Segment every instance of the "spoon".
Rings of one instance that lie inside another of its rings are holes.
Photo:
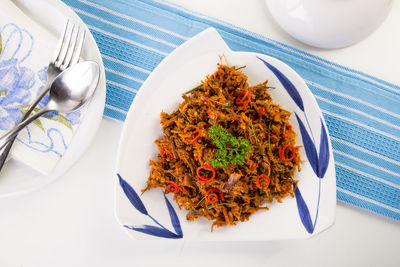
[[[68,68],[58,75],[51,86],[49,93],[49,101],[46,106],[32,116],[21,122],[13,129],[0,138],[0,149],[4,147],[13,137],[17,135],[19,131],[39,117],[51,111],[58,111],[62,113],[68,113],[74,111],[82,106],[90,100],[98,84],[100,71],[97,63],[90,61],[85,61],[76,64],[73,66]]]

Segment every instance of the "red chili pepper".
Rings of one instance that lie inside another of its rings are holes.
[[[207,201],[212,204],[218,201],[219,200],[224,200],[224,198],[222,192],[219,190],[214,188],[207,190],[205,197],[206,201]]]
[[[211,203],[212,204],[218,201],[218,196],[214,193],[209,193],[205,198],[207,202]]]
[[[293,145],[289,144],[286,145],[279,149],[279,156],[281,160],[286,161],[290,161],[294,158],[295,154],[295,149]],[[286,158],[286,153],[285,153],[287,148],[290,148],[291,150],[291,154],[289,158]]]
[[[292,126],[290,125],[288,125],[288,129],[284,134],[283,132],[282,137],[285,137],[283,138],[290,136],[290,135],[292,132]]]
[[[270,183],[270,177],[264,174],[260,174],[256,179],[256,186],[261,189],[262,187],[263,189],[263,191],[266,192],[270,191],[270,189],[268,187]]]
[[[187,126],[184,130],[184,133],[186,133],[190,130],[188,129],[193,129],[195,130],[190,133],[195,134],[196,134],[194,138],[190,141],[185,142],[188,143],[193,143],[191,144],[195,145],[197,140],[202,134],[202,129],[201,131],[198,127],[191,125]]]
[[[199,178],[198,181],[201,182],[207,182],[213,180],[215,176],[215,171],[213,167],[209,166],[201,166],[197,168],[197,177]],[[211,171],[212,175],[209,177],[205,177],[200,174],[200,170],[206,170]]]
[[[167,184],[167,185],[166,189],[171,193],[176,193],[180,191],[183,191],[183,188],[174,182],[169,180],[167,182],[166,180]]]
[[[249,92],[247,91],[245,91],[241,93],[236,99],[235,104],[237,105],[241,105],[245,108],[243,109],[247,109],[249,102],[250,104],[251,97]]]

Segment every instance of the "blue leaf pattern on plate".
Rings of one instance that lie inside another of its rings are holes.
[[[315,145],[307,131],[303,123],[297,114],[295,114],[299,125],[303,143],[306,154],[310,164],[315,174],[318,176],[319,172],[318,165],[318,160],[317,153]]]
[[[134,189],[118,174],[117,175],[119,179],[120,186],[121,186],[125,194],[133,206],[140,212],[145,215],[148,215],[148,213],[143,203],[138,195]]]
[[[143,233],[150,235],[159,237],[177,239],[183,237],[168,230],[158,227],[150,225],[131,226],[125,225],[124,225],[124,227],[128,228],[128,229]]]
[[[327,133],[321,118],[321,133],[320,148],[318,160],[319,160],[318,167],[319,168],[318,172],[318,176],[319,178],[323,178],[325,174],[329,164],[329,147]]]
[[[329,164],[330,153],[329,152],[329,146],[327,133],[323,123],[322,118],[320,118],[321,126],[321,134],[319,152],[318,154],[317,151],[316,146],[313,140],[313,136],[311,131],[311,136],[297,113],[295,113],[299,126],[303,143],[307,158],[314,172],[319,179],[318,199],[314,224],[312,222],[309,210],[299,188],[296,189],[295,193],[297,206],[301,221],[308,233],[313,234],[318,217],[321,188],[321,179],[324,178],[326,172]],[[260,60],[271,70],[281,83],[289,95],[303,113],[307,122],[308,127],[312,130],[309,124],[303,101],[298,91],[290,80],[280,71],[275,67],[259,57],[256,57]]]
[[[299,214],[301,221],[308,233],[312,234],[314,230],[314,226],[312,222],[309,210],[302,196],[299,188],[297,188],[295,192],[296,201],[298,209]]]
[[[299,93],[295,87],[289,79],[281,72],[275,67],[264,60],[258,57],[256,57],[260,60],[272,71],[279,80],[290,96],[300,109],[304,112],[304,106],[303,101]]]
[[[164,196],[169,213],[171,220],[171,222],[175,230],[178,235],[183,236],[182,233],[182,231],[179,219],[174,209],[166,196],[164,194]]]
[[[161,224],[153,217],[148,213],[143,203],[138,195],[134,189],[117,173],[120,185],[122,188],[125,194],[130,201],[133,206],[141,213],[147,216],[154,222],[159,226],[145,225],[131,226],[125,225],[123,226],[129,229],[139,232],[154,236],[166,238],[171,238],[175,239],[183,237],[183,233],[179,219],[174,209],[171,204],[167,198],[164,193],[164,198],[167,206],[171,222],[176,233],[174,233],[166,228]]]

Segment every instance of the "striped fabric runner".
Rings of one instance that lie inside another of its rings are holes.
[[[367,209],[400,221],[400,87],[392,84],[319,58],[297,49],[206,16],[194,13],[181,7],[163,1],[149,0],[121,0],[117,1],[97,0],[62,0],[67,4],[85,21],[95,38],[102,54],[106,70],[107,83],[106,116],[122,121],[124,120],[132,100],[144,81],[161,60],[186,40],[208,27],[216,28],[232,50],[257,52],[272,56],[288,64],[302,76],[315,96],[324,114],[332,141],[336,163],[337,181],[337,196],[339,200]]]

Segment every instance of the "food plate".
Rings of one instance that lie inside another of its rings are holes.
[[[210,28],[200,33],[182,45],[161,62],[148,78],[135,98],[129,111],[123,130],[117,159],[115,192],[116,216],[119,222],[133,239],[165,238],[199,240],[273,240],[307,238],[323,231],[334,223],[336,200],[336,186],[334,162],[331,145],[324,120],[315,99],[301,77],[283,62],[268,56],[255,53],[231,51],[215,29]],[[298,134],[296,142],[301,146],[300,153],[302,158],[301,171],[294,176],[299,182],[294,198],[287,197],[282,203],[272,202],[269,211],[260,211],[252,214],[249,221],[239,223],[235,226],[227,226],[210,230],[212,222],[205,219],[190,222],[186,220],[186,210],[180,210],[169,193],[165,198],[161,189],[153,189],[140,196],[140,190],[145,188],[150,169],[148,165],[149,159],[154,159],[159,151],[153,141],[162,135],[159,116],[161,111],[172,112],[182,100],[181,95],[189,89],[196,87],[207,75],[216,72],[220,55],[225,55],[228,65],[247,66],[243,71],[248,77],[248,81],[251,86],[269,79],[268,85],[277,88],[270,91],[273,101],[292,113],[290,120],[294,131]]]
[[[17,161],[11,160],[7,162],[0,175],[0,197],[10,196],[27,192],[37,189],[65,173],[80,157],[88,147],[96,132],[101,121],[105,103],[106,90],[104,69],[100,53],[93,37],[88,29],[81,19],[66,5],[60,1],[48,0],[39,0],[35,1],[23,0],[17,0],[13,2],[26,14],[58,38],[59,37],[68,18],[86,30],[86,35],[81,57],[86,60],[91,60],[97,62],[100,67],[100,78],[98,86],[92,100],[90,102],[78,128],[75,132],[71,142],[68,148],[54,170],[48,175],[43,175]]]

